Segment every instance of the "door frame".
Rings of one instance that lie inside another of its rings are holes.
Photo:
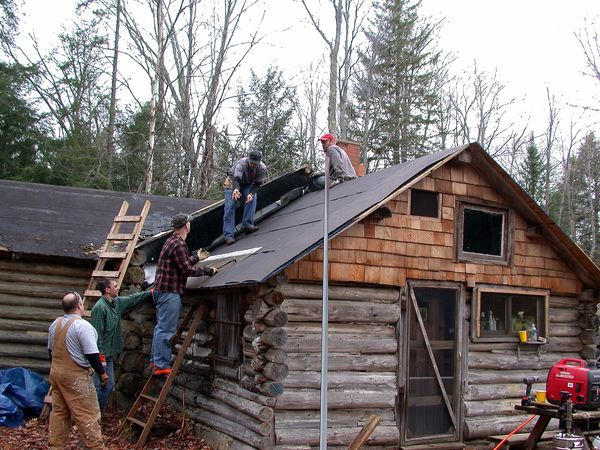
[[[437,281],[407,280],[406,286],[402,290],[402,306],[405,313],[400,322],[398,334],[399,361],[398,376],[398,393],[397,418],[400,434],[400,445],[410,445],[424,443],[462,441],[464,413],[463,393],[466,388],[467,348],[468,331],[466,319],[466,303],[465,299],[466,291],[464,283]],[[410,337],[409,333],[410,313],[413,308],[411,296],[412,288],[422,288],[453,289],[457,292],[455,321],[456,337],[455,361],[454,376],[455,377],[452,406],[455,417],[456,427],[455,433],[446,435],[432,435],[432,436],[407,439],[406,434],[408,386],[409,362],[408,354]]]

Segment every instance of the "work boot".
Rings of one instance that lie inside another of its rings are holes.
[[[235,243],[236,241],[233,237],[229,237],[225,239],[225,243],[228,245],[231,245]]]
[[[259,228],[255,226],[252,225],[250,226],[244,228],[243,227],[241,231],[245,232],[245,234],[250,234],[256,232]]]

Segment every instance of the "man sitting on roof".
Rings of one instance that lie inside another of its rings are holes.
[[[227,246],[235,243],[234,233],[235,231],[235,210],[239,199],[243,197],[245,200],[242,222],[242,231],[248,234],[258,231],[258,227],[254,226],[254,218],[256,207],[257,197],[256,193],[259,187],[264,181],[266,177],[267,169],[266,165],[261,161],[262,155],[260,151],[254,150],[249,152],[248,156],[240,159],[233,165],[224,184],[224,202],[223,233]]]
[[[323,150],[329,157],[329,165],[330,185],[357,178],[355,170],[348,156],[345,151],[336,145],[336,141],[334,135],[330,133],[325,133],[320,139]],[[318,189],[324,189],[325,185],[325,175],[319,175],[313,179],[314,186]]]

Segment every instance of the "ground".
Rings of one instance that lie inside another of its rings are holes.
[[[161,450],[184,450],[188,449],[201,450],[212,450],[210,446],[206,445],[203,440],[194,435],[194,429],[192,420],[174,412],[165,405],[161,410],[155,426],[145,446],[146,449]],[[41,422],[36,418],[28,420],[24,427],[15,429],[0,427],[0,448],[4,450],[21,449],[47,449],[48,422]],[[106,447],[110,450],[129,450],[135,448],[135,441],[130,441],[125,438],[116,436],[123,414],[109,407],[103,416],[102,421],[102,429]],[[77,447],[79,441],[77,432],[71,432],[67,449],[74,450],[82,447]]]

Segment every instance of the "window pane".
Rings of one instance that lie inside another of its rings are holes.
[[[234,295],[223,295],[218,297],[217,303],[216,320],[217,341],[215,351],[216,355],[225,357],[237,360],[239,356],[240,328],[241,305],[239,297]]]
[[[481,292],[480,315],[480,335],[483,337],[517,337],[518,331],[525,330],[530,330],[534,324],[541,337],[546,333],[545,327],[544,308],[544,297],[537,296],[490,292]]]
[[[411,200],[410,205],[411,209],[410,214],[414,216],[432,217],[435,218],[439,217],[439,209],[438,205],[439,193],[427,191],[412,189],[411,192]]]
[[[468,208],[464,208],[463,251],[467,252],[498,256],[502,256],[503,228],[504,214]]]

